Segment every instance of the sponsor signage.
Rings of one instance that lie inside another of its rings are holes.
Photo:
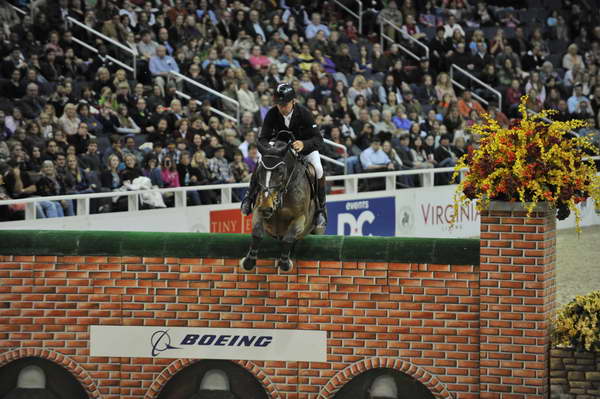
[[[368,198],[357,200],[327,202],[328,218],[328,224],[326,230],[326,234],[333,235],[368,236],[394,236],[396,231],[395,224],[395,197],[387,197],[383,198]]]
[[[239,208],[235,209],[217,210],[212,210],[209,212],[210,224],[210,233],[252,233],[252,216],[244,216],[241,212]]]
[[[127,326],[91,326],[90,341],[90,356],[131,357],[173,358],[275,361],[309,361],[326,362],[326,331],[304,330],[248,329],[221,328],[217,329],[208,328]]]

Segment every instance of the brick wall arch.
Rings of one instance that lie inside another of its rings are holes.
[[[355,377],[369,370],[377,368],[387,368],[399,371],[417,380],[427,387],[437,399],[452,399],[452,397],[443,384],[434,376],[423,369],[407,361],[391,358],[375,357],[361,360],[348,366],[333,376],[321,390],[317,399],[331,399],[335,393],[351,380]]]
[[[91,398],[101,398],[101,394],[97,388],[96,384],[87,371],[71,358],[61,353],[51,350],[40,348],[29,347],[27,348],[20,348],[5,352],[0,354],[0,367],[19,359],[29,357],[37,357],[54,362],[55,363],[68,370],[82,386],[89,396]]]
[[[173,377],[180,371],[189,366],[203,360],[201,359],[177,359],[164,368],[162,372],[156,377],[145,395],[144,399],[155,399],[166,384]],[[234,360],[233,363],[242,367],[256,378],[270,398],[275,399],[279,399],[280,396],[272,381],[262,369],[253,362],[245,360]]]

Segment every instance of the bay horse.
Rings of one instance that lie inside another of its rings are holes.
[[[295,139],[292,132],[286,131],[280,131],[267,149],[263,151],[259,165],[254,173],[258,174],[259,191],[253,207],[252,228],[252,238],[251,245],[247,254],[240,262],[241,269],[249,271],[255,268],[260,243],[266,233],[281,242],[281,252],[276,264],[279,269],[286,272],[293,268],[293,263],[290,259],[290,253],[294,243],[310,233],[322,234],[324,231],[316,231],[314,221],[317,207],[315,191],[316,185],[316,174],[311,165],[304,161],[298,153],[290,145]]]

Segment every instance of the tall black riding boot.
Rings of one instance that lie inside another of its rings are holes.
[[[327,213],[325,204],[326,200],[326,185],[325,176],[318,180],[317,191],[318,203],[318,207],[316,211],[316,220],[315,224],[317,228],[325,228],[327,224]]]
[[[258,186],[258,174],[256,170],[252,174],[250,183],[247,194],[241,203],[241,211],[243,215],[247,216],[252,213],[252,207],[254,203]]]

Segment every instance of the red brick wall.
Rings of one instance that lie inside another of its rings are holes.
[[[319,329],[328,330],[328,363],[289,362],[238,362],[261,380],[273,397],[291,398],[328,397],[354,376],[367,369],[384,366],[398,369],[420,380],[439,398],[459,397],[470,398],[477,389],[478,331],[478,271],[477,266],[300,261],[295,274],[279,274],[271,261],[261,261],[262,266],[252,273],[240,273],[236,260],[120,257],[5,257],[0,262],[0,300],[10,306],[0,310],[0,365],[16,357],[14,348],[43,348],[48,351],[37,355],[50,358],[56,352],[69,358],[68,369],[85,371],[81,380],[92,379],[85,387],[103,398],[154,398],[169,377],[190,362],[164,359],[95,358],[89,356],[89,325],[201,326],[206,327]]]
[[[556,220],[554,212],[542,206],[529,219],[520,206],[506,203],[494,204],[491,210],[481,213],[481,250],[480,273],[481,295],[480,307],[481,327],[481,380],[480,384],[481,398],[524,399],[549,398],[549,373],[550,319],[555,306],[555,266]]]
[[[329,398],[353,377],[369,369],[380,367],[394,368],[418,379],[438,398],[543,398],[547,389],[547,318],[554,302],[554,219],[544,217],[526,221],[521,213],[483,213],[482,218],[481,266],[468,265],[300,261],[292,274],[277,273],[272,261],[260,261],[256,272],[241,273],[236,259],[201,259],[88,256],[0,256],[0,365],[31,354],[55,360],[73,372],[93,398],[155,398],[170,378],[193,361],[144,358],[89,357],[89,325],[125,325],[254,328],[320,329],[328,331],[328,362],[236,362],[256,376],[273,398]]]

